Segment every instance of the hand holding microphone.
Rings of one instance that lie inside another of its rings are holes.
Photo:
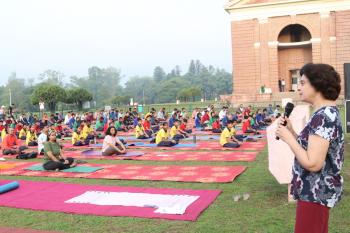
[[[286,104],[284,116],[281,120],[280,118],[281,124],[281,125],[286,126],[287,126],[287,125],[289,121],[289,125],[290,125],[289,119],[288,119],[294,108],[294,104],[293,104],[289,102]],[[279,138],[280,137],[276,136],[276,140],[279,140]],[[289,128],[291,127],[287,127]]]

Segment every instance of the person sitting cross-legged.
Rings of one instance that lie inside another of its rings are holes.
[[[28,131],[26,137],[26,145],[29,146],[38,146],[37,137],[35,130],[35,129],[32,125],[31,127]]]
[[[172,126],[170,130],[170,135],[173,140],[177,141],[181,139],[183,139],[189,136],[187,134],[185,131],[181,130],[179,126],[180,122],[180,121],[176,119],[174,122],[173,128]]]
[[[104,156],[108,156],[117,155],[126,154],[126,148],[123,143],[119,139],[117,136],[117,131],[115,127],[113,126],[111,126],[107,129],[106,134],[106,135],[103,141],[102,151],[102,155]]]
[[[135,128],[135,137],[138,139],[146,139],[150,138],[148,134],[146,132],[142,123],[142,119],[141,118],[137,118],[137,124]]]
[[[78,127],[76,131],[73,132],[72,139],[72,145],[75,146],[84,146],[89,145],[89,140],[87,139],[84,140],[84,139],[82,135],[82,128],[80,127]]]
[[[44,156],[45,162],[42,167],[46,170],[57,170],[55,171],[66,169],[73,167],[75,167],[77,164],[74,158],[66,157],[64,155],[60,145],[59,144],[56,140],[56,132],[54,131],[50,131],[49,134],[49,139],[48,141],[44,143]]]
[[[235,137],[234,121],[233,120],[229,120],[226,127],[222,132],[220,138],[220,143],[223,147],[234,148],[239,148],[242,143],[238,140]]]
[[[167,122],[163,122],[162,124],[162,128],[158,131],[156,138],[156,142],[157,146],[162,147],[170,147],[175,146],[178,142],[175,140],[171,140],[169,139],[170,135],[169,133],[168,124]]]

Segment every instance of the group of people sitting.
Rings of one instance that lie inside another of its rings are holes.
[[[240,107],[232,115],[227,107],[223,107],[218,114],[212,105],[207,108],[203,109],[196,108],[192,113],[192,117],[187,114],[186,109],[175,109],[168,115],[163,107],[158,113],[153,109],[143,117],[135,109],[124,112],[116,110],[85,113],[86,114],[79,115],[69,111],[65,117],[59,114],[53,114],[49,117],[45,113],[40,120],[35,117],[29,120],[23,115],[16,121],[13,117],[5,120],[0,119],[1,147],[3,155],[15,155],[20,159],[36,158],[38,154],[44,155],[45,161],[43,167],[47,170],[60,170],[76,166],[76,161],[72,158],[65,158],[63,149],[58,140],[64,137],[71,137],[72,146],[86,146],[98,139],[103,139],[102,148],[102,155],[107,156],[126,153],[126,142],[118,138],[117,132],[133,130],[136,139],[144,139],[161,147],[170,147],[178,144],[181,139],[188,138],[193,130],[200,130],[211,131],[220,135],[220,144],[224,147],[239,147],[246,138],[246,134],[252,133],[257,134],[259,129],[263,129],[278,115],[278,107],[272,113],[265,109],[261,112],[260,108],[253,114],[250,105],[246,108]],[[241,122],[243,134],[237,135],[235,128]],[[38,152],[33,151],[32,147],[38,147]]]

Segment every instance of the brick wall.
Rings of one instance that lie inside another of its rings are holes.
[[[336,47],[336,67],[337,71],[340,73],[343,83],[344,77],[344,73],[343,64],[346,63],[350,63],[350,10],[346,10],[348,11],[340,11],[335,13],[335,19]],[[342,87],[342,94],[344,94],[344,84]]]

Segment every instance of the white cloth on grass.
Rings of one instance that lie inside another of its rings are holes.
[[[187,208],[194,202],[199,198],[199,196],[183,195],[158,194],[142,193],[115,192],[91,191],[87,191],[80,195],[69,200],[65,201],[65,203],[81,203],[97,205],[115,205],[124,206],[145,207],[149,207],[156,208],[155,213],[166,214],[184,214]]]

